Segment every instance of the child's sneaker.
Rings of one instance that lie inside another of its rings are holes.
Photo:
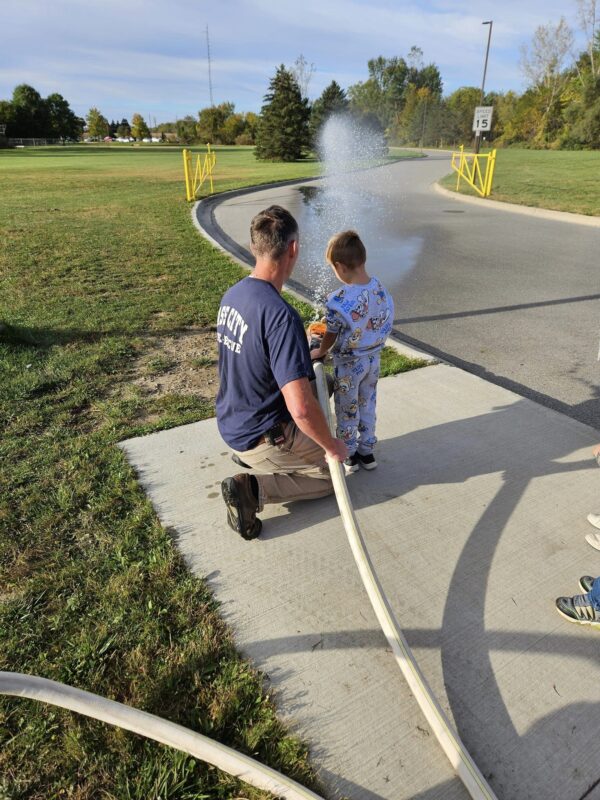
[[[344,460],[344,467],[346,475],[353,473],[357,471],[359,467],[359,456],[357,452],[353,454]]]
[[[584,593],[588,593],[591,591],[595,578],[591,576],[582,576],[579,580],[579,585]]]
[[[589,594],[576,595],[572,597],[559,597],[556,601],[556,607],[559,613],[569,621],[584,625],[589,625],[595,627],[600,627],[600,612],[592,605]]]
[[[377,467],[377,463],[373,454],[371,453],[365,455],[358,453],[358,458],[360,466],[367,470],[372,470]]]

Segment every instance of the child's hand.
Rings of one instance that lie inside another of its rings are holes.
[[[310,351],[311,360],[319,360],[325,357],[326,353],[322,353],[320,348],[317,348]]]

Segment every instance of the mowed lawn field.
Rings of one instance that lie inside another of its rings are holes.
[[[0,528],[0,669],[34,674],[61,681],[166,717],[233,746],[315,788],[306,747],[283,729],[260,675],[237,654],[233,640],[205,583],[191,576],[179,557],[170,533],[163,530],[117,445],[123,438],[213,416],[214,388],[192,392],[145,392],[134,379],[142,356],[153,377],[169,370],[170,362],[151,348],[184,332],[211,340],[221,293],[244,274],[239,267],[204,241],[193,227],[184,195],[181,150],[179,148],[72,147],[0,152]],[[0,698],[0,795],[1,799],[98,798],[257,798],[266,796],[188,757],[125,732],[49,707],[11,698]],[[215,190],[318,174],[320,165],[314,161],[285,164],[257,163],[249,148],[219,148]],[[395,356],[388,358],[386,370],[396,372],[419,365]],[[214,369],[214,358],[191,359],[185,370]],[[307,318],[311,308],[297,304]]]
[[[596,216],[600,215],[600,151],[550,151],[508,148],[497,150],[496,167],[491,199],[556,210]],[[456,190],[456,172],[442,180],[442,185],[452,190]],[[462,181],[460,192],[475,195],[474,191]]]

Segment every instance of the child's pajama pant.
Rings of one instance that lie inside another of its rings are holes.
[[[364,456],[371,453],[377,441],[375,434],[377,381],[379,376],[380,356],[378,352],[374,355],[342,360],[334,359],[335,384],[334,389],[337,424],[337,436],[345,441],[350,456],[357,451]]]

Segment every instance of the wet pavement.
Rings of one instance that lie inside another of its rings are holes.
[[[393,293],[396,307],[395,330],[399,336],[465,369],[600,429],[600,397],[598,364],[600,277],[599,264],[600,229],[543,219],[462,203],[435,193],[431,184],[450,171],[448,156],[436,154],[430,158],[397,163],[346,177],[345,192],[331,195],[323,210],[322,181],[273,188],[228,198],[214,206],[214,222],[249,260],[249,221],[257,211],[274,202],[284,205],[297,216],[301,227],[301,256],[293,277],[317,297],[335,285],[322,257],[327,237],[341,227],[357,227],[368,248],[368,270],[379,277]]]

